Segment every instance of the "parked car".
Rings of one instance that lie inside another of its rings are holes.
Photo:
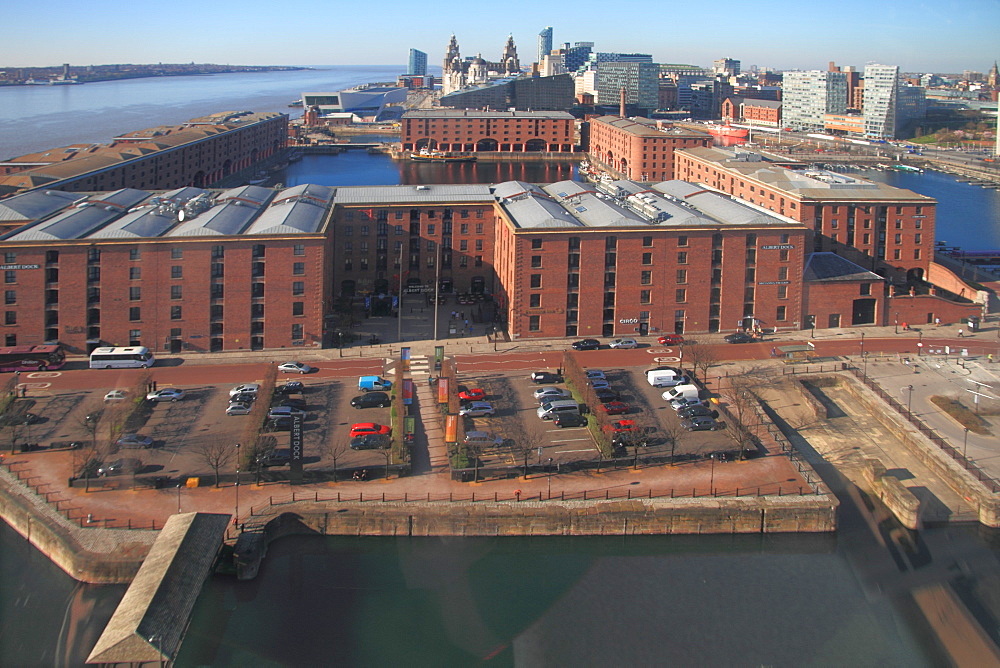
[[[600,343],[597,339],[588,338],[582,340],[576,341],[571,344],[572,349],[579,351],[592,350],[596,350],[600,348]]]
[[[0,416],[0,426],[28,425],[37,423],[40,419],[36,414],[27,412],[21,413],[11,413]]]
[[[608,388],[595,389],[594,394],[601,403],[606,403],[610,401],[617,401],[621,399],[621,394],[616,390]]]
[[[459,415],[472,417],[491,416],[495,415],[495,410],[491,404],[487,402],[473,402],[459,409]]]
[[[694,397],[682,397],[671,400],[670,404],[672,409],[676,411],[693,406],[700,405],[704,405],[701,399]]]
[[[288,464],[290,461],[290,453],[289,449],[281,448],[283,449],[274,449],[269,452],[263,454],[258,458],[258,462],[263,466],[282,466]]]
[[[466,445],[472,446],[479,449],[485,449],[498,447],[503,444],[503,439],[499,437],[495,437],[488,433],[483,431],[470,431],[465,434],[464,441]]]
[[[146,398],[149,401],[157,403],[166,401],[175,402],[184,398],[185,394],[183,390],[176,388],[164,388],[147,393]]]
[[[235,402],[229,404],[225,411],[227,415],[246,415],[250,413],[252,409],[252,403]]]
[[[638,343],[635,339],[629,338],[618,338],[620,339],[615,339],[609,342],[609,347],[613,349],[632,349],[638,347]]]
[[[606,389],[610,388],[610,383],[606,379],[596,378],[588,381],[588,384],[596,390],[601,389]]]
[[[300,393],[305,391],[305,385],[300,381],[294,380],[285,382],[284,384],[276,387],[274,392],[277,394],[281,394]]]
[[[150,448],[153,444],[153,439],[148,436],[135,433],[124,433],[116,440],[115,445],[120,448]]]
[[[390,405],[391,399],[387,393],[381,392],[371,392],[353,397],[350,403],[352,407],[360,409],[374,407],[386,407]]]
[[[127,391],[123,390],[112,390],[105,394],[104,399],[104,403],[123,401],[127,399]]]
[[[558,374],[546,371],[536,371],[531,374],[531,380],[537,384],[549,384],[562,382],[563,378]]]
[[[230,403],[243,403],[252,404],[256,400],[258,395],[254,393],[244,392],[235,395],[231,395],[230,399]]]
[[[303,410],[307,408],[307,404],[305,400],[298,396],[288,396],[281,399],[277,406],[280,407],[289,407]]]
[[[722,425],[713,418],[706,416],[698,416],[687,419],[681,421],[681,426],[688,431],[696,431],[707,430],[714,431],[720,428]]]
[[[553,419],[553,424],[560,428],[587,426],[588,422],[587,417],[577,412],[558,413]]]
[[[727,343],[739,344],[740,343],[749,343],[755,341],[754,337],[742,332],[738,332],[725,336],[724,339]]]
[[[685,341],[683,336],[679,334],[665,334],[667,335],[660,336],[657,341],[659,345],[683,345]]]
[[[645,435],[638,431],[632,431],[616,432],[611,441],[611,446],[616,450],[631,447],[645,447],[649,445],[650,441]]]
[[[486,393],[483,389],[479,388],[461,390],[458,394],[459,399],[470,401],[480,401],[485,399]]]
[[[278,417],[274,417],[267,419],[266,428],[271,431],[286,430],[291,430],[293,419],[289,416],[280,416]]]
[[[350,442],[350,448],[355,450],[368,449],[384,449],[391,446],[391,440],[387,434],[364,434],[352,438]]]
[[[391,434],[391,429],[389,426],[376,423],[357,423],[352,426],[350,432],[350,438],[354,438],[358,436],[369,434]]]
[[[97,469],[97,475],[102,476],[125,474],[135,474],[142,470],[143,466],[143,462],[139,459],[135,458],[119,458],[107,464],[101,464]]]
[[[317,368],[301,362],[287,362],[278,365],[278,370],[283,373],[297,373],[304,374],[311,373],[318,370]]]
[[[260,385],[256,383],[244,383],[236,386],[229,391],[230,397],[240,394],[251,394],[255,396],[259,393]]]
[[[677,414],[679,418],[684,419],[699,417],[717,417],[719,413],[711,408],[702,404],[697,404],[690,406],[684,407],[678,410]]]
[[[608,425],[607,430],[615,433],[639,431],[638,425],[632,419],[620,419]]]
[[[624,402],[616,401],[610,401],[601,404],[601,408],[607,415],[614,415],[625,414],[629,412],[630,406]]]
[[[560,399],[569,397],[570,395],[569,391],[562,388],[551,386],[547,386],[536,389],[533,393],[534,400],[545,401],[553,399]]]
[[[585,373],[587,379],[606,379],[605,373],[599,369],[588,369]]]
[[[268,414],[268,418],[285,417],[306,417],[307,412],[299,408],[288,406],[275,406],[270,408]]]

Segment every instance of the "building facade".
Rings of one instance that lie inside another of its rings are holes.
[[[516,76],[522,72],[513,37],[509,35],[498,62],[485,61],[480,55],[463,60],[456,37],[452,35],[446,50],[442,66],[442,93],[446,94],[459,90],[468,85],[485,83],[491,79]]]
[[[528,111],[566,111],[575,105],[575,84],[570,74],[558,74],[551,76],[529,77],[510,77],[476,85],[468,86],[440,97],[439,102],[442,107],[476,110],[501,109],[518,109]]]
[[[658,105],[658,82],[659,66],[651,62],[638,62],[623,60],[599,62],[597,69],[596,87],[598,104],[605,105],[618,105],[624,91],[625,104],[637,110],[641,114],[646,114],[656,109]]]
[[[412,76],[426,76],[427,72],[427,53],[411,48],[409,52],[407,75]]]
[[[568,112],[483,111],[434,109],[430,110],[410,110],[403,115],[401,129],[401,146],[404,151],[413,151],[427,148],[445,151],[476,152],[569,152],[574,150],[575,120]]]
[[[674,152],[681,149],[712,145],[712,136],[706,133],[675,127],[671,123],[643,118],[623,118],[616,116],[602,116],[589,121],[589,157],[597,164],[612,170],[624,178],[647,182],[670,180],[674,178]]]
[[[811,71],[792,71],[784,73],[782,93],[782,113],[785,125],[795,130],[823,130],[825,114],[843,114],[847,108],[847,81],[844,73],[818,70]]]
[[[730,96],[723,102],[721,110],[721,119],[728,122],[748,123],[754,126],[773,127],[780,127],[782,123],[781,111],[782,105],[780,101],[761,99],[750,99],[738,96]]]
[[[537,58],[535,62],[542,63],[544,57],[550,54],[553,49],[553,27],[546,27],[538,33],[537,50]]]

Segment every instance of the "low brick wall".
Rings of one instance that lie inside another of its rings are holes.
[[[897,477],[888,475],[886,468],[879,459],[865,459],[864,475],[871,485],[874,492],[886,506],[906,528],[915,530],[920,528],[920,501]]]

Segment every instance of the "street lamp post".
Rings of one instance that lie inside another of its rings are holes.
[[[548,475],[548,487],[547,498],[551,500],[551,484],[552,478],[551,465],[554,458],[548,458],[548,462],[547,462],[549,470]]]
[[[912,383],[904,388],[908,391],[908,397],[907,410],[908,414],[911,414],[912,394],[914,387]]]
[[[967,444],[969,429],[968,427],[964,427],[963,452],[963,458],[965,461],[965,468],[968,468],[967,449]]]
[[[181,512],[181,485],[178,481],[177,487],[176,485],[177,491],[177,513],[180,514]]]
[[[241,443],[236,443],[236,472],[235,495],[235,512],[233,522],[234,526],[238,525],[239,509],[239,497],[240,475],[240,451]]]
[[[867,356],[865,350],[865,332],[861,332],[860,350],[863,363],[863,375],[866,379],[867,375]]]
[[[711,495],[715,496],[714,487],[714,469],[716,460],[716,456],[714,453],[710,456],[711,458],[711,464],[710,487]]]
[[[897,311],[894,315],[894,333],[898,335],[898,313]]]
[[[922,339],[922,331],[918,332],[918,341],[917,346],[918,356],[922,356],[922,346],[923,348]]]

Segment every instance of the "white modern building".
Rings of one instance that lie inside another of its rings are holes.
[[[783,73],[782,112],[784,124],[795,130],[824,130],[824,114],[844,114],[847,108],[847,79],[844,72],[813,70],[809,71],[791,71]]]

